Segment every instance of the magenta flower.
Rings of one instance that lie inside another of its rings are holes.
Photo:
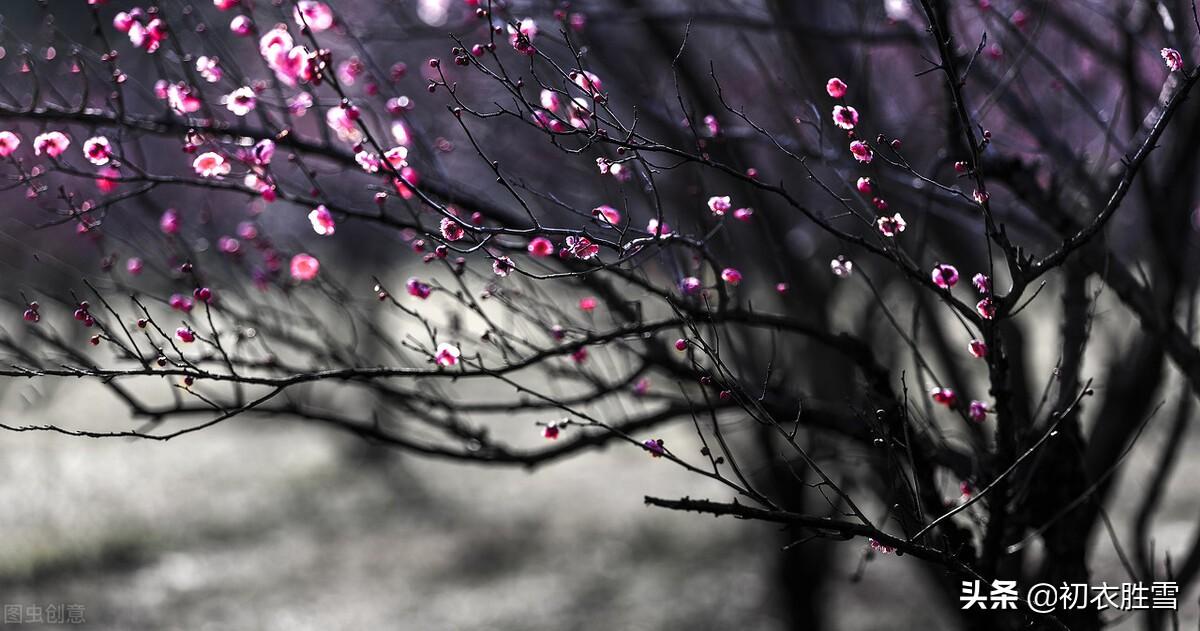
[[[453,366],[457,364],[461,355],[461,351],[457,346],[447,343],[440,343],[435,351],[435,361],[438,366],[447,367]]]
[[[251,87],[246,86],[238,88],[221,99],[227,109],[235,115],[241,117],[246,115],[251,111],[255,109],[257,102],[257,97],[254,91]]]
[[[206,177],[218,178],[229,173],[231,168],[222,156],[214,152],[205,152],[196,157],[193,162],[193,168],[197,174]]]
[[[742,208],[736,209],[733,213],[733,217],[738,220],[745,222],[749,221],[752,217],[754,212],[752,208],[746,207],[748,208]]]
[[[315,233],[322,236],[327,236],[335,234],[335,223],[331,212],[323,205],[319,205],[316,209],[312,210],[308,215],[309,220]]]
[[[901,214],[897,213],[890,217],[885,216],[877,218],[877,227],[881,234],[886,237],[893,237],[902,232],[906,229],[906,223]]]
[[[144,266],[142,259],[135,257],[130,257],[126,263],[126,271],[131,275],[136,276],[141,274]]]
[[[702,283],[699,278],[693,276],[689,276],[682,279],[679,284],[681,292],[687,295],[693,295],[699,292],[702,287]]]
[[[871,195],[873,191],[872,180],[868,177],[859,177],[856,183],[857,190],[864,195]]]
[[[187,343],[191,343],[195,341],[195,333],[189,327],[178,327],[175,333],[177,338],[182,342]]]
[[[836,77],[833,77],[828,80],[826,84],[826,90],[828,95],[833,98],[838,99],[842,98],[845,94],[848,86],[843,81]]]
[[[112,155],[112,150],[109,141],[104,136],[96,136],[85,141],[83,145],[83,152],[86,158],[93,164],[98,166],[102,166],[108,163]]]
[[[710,197],[707,203],[708,207],[713,214],[717,216],[723,216],[731,207],[731,198],[728,196],[713,196],[715,197]]]
[[[602,205],[593,209],[592,213],[603,222],[611,226],[616,226],[620,224],[622,216],[618,210],[608,205]]]
[[[836,277],[845,278],[851,276],[853,269],[853,262],[847,259],[843,256],[840,255],[830,262],[831,270]]]
[[[39,135],[35,138],[33,146],[36,155],[40,155],[45,154],[53,158],[59,157],[70,146],[70,139],[63,133],[59,131],[51,131]]]
[[[933,401],[941,405],[951,408],[955,407],[957,400],[957,395],[952,389],[940,387],[935,387],[929,392]]]
[[[334,17],[331,9],[326,3],[315,0],[299,0],[294,11],[294,18],[297,25],[302,27],[306,26],[314,32],[320,32],[330,29],[334,22]]]
[[[223,72],[219,65],[218,58],[201,55],[197,58],[195,66],[196,71],[209,83],[216,83],[220,81],[223,76]]]
[[[177,210],[173,209],[166,209],[160,219],[159,226],[161,231],[165,234],[169,235],[173,235],[179,232],[181,220]]]
[[[646,231],[652,235],[663,237],[670,235],[672,232],[670,227],[665,221],[660,225],[659,221],[653,218],[648,221]]]
[[[856,140],[850,143],[850,151],[855,159],[862,163],[869,163],[872,161],[874,156],[873,151],[864,141]]]
[[[507,28],[509,41],[510,45],[517,51],[531,56],[536,50],[532,43],[538,32],[538,28],[533,19],[529,18],[522,19],[516,28],[510,23]]]
[[[189,313],[194,307],[194,300],[190,297],[177,293],[171,295],[168,300],[169,307],[174,310]]]
[[[980,423],[984,422],[989,411],[989,406],[986,402],[975,400],[970,402],[968,409],[968,417],[975,422]]]
[[[577,258],[586,260],[595,257],[599,251],[599,246],[593,243],[587,237],[581,237],[570,236],[566,238],[566,249],[569,254]]]
[[[602,89],[602,83],[598,76],[591,72],[585,70],[574,73],[574,83],[578,86],[586,93],[594,97],[600,96]]]
[[[994,318],[996,310],[994,303],[990,298],[985,297],[976,304],[976,309],[980,316],[986,319],[990,319]]]
[[[423,300],[428,298],[432,291],[432,287],[425,283],[414,277],[410,277],[406,282],[406,290],[410,295]]]
[[[972,283],[979,293],[987,293],[990,288],[990,280],[988,276],[982,273],[977,273],[972,278]]]
[[[590,312],[594,311],[597,306],[597,300],[593,297],[585,297],[579,300],[579,307],[582,311],[591,313]]]
[[[662,457],[665,453],[665,447],[662,439],[647,439],[642,444],[645,450],[649,452],[651,456],[657,458]]]
[[[937,264],[934,268],[931,274],[932,281],[939,287],[944,289],[948,289],[954,286],[959,280],[959,274],[957,270],[954,266],[946,264]]]
[[[832,117],[836,126],[844,130],[853,130],[858,123],[859,116],[855,108],[848,106],[837,105],[833,109]]]
[[[1173,48],[1162,48],[1160,53],[1170,71],[1175,72],[1181,71],[1183,68],[1183,61],[1181,53],[1177,50]]]
[[[300,253],[293,256],[290,263],[290,271],[291,275],[295,280],[302,281],[309,281],[315,278],[319,271],[320,265],[318,259],[306,253]]]
[[[552,421],[547,423],[542,429],[542,437],[551,440],[556,440],[559,436],[561,428],[557,422]]]
[[[721,275],[722,280],[728,284],[734,286],[738,285],[743,279],[743,277],[740,271],[734,268],[726,268],[722,270]]]
[[[492,267],[494,274],[500,277],[507,277],[517,268],[509,257],[505,256],[501,256],[493,259]]]
[[[988,349],[986,344],[983,340],[977,339],[973,339],[969,342],[968,347],[969,353],[976,358],[982,358],[986,356]]]
[[[21,143],[20,137],[16,134],[10,131],[0,131],[0,157],[8,157],[18,149]]]
[[[439,225],[441,234],[446,240],[451,242],[461,240],[465,235],[465,230],[457,221],[448,217],[443,217]]]
[[[536,237],[531,240],[527,246],[527,250],[532,257],[543,258],[551,256],[554,251],[554,245],[550,240],[544,237]]]

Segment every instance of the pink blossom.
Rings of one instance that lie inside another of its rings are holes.
[[[291,275],[295,280],[302,281],[309,281],[315,278],[319,272],[320,264],[318,259],[306,253],[300,253],[293,256],[290,263],[290,271]]]
[[[251,87],[244,86],[237,89],[225,96],[222,100],[228,110],[237,116],[241,117],[246,115],[256,107],[257,97],[254,91]]]
[[[86,158],[93,164],[100,166],[108,163],[112,155],[112,150],[109,141],[104,136],[96,136],[85,141],[83,145],[83,152]]]
[[[116,30],[123,33],[128,33],[136,21],[135,17],[129,13],[123,11],[118,13],[114,16],[113,25]]]
[[[720,133],[721,129],[717,117],[711,114],[704,117],[703,121],[708,137],[717,137]]]
[[[196,157],[193,162],[193,167],[196,173],[204,177],[220,177],[229,173],[231,167],[222,156],[214,152],[205,152]]]
[[[602,83],[599,77],[591,72],[585,70],[576,72],[574,76],[574,83],[578,86],[586,93],[594,97],[601,95]]]
[[[749,221],[752,217],[754,212],[752,208],[738,208],[733,213],[733,217],[738,220],[744,222]]]
[[[571,358],[575,363],[580,364],[584,363],[588,359],[589,353],[587,347],[582,347],[582,346],[571,353]]]
[[[195,333],[189,327],[178,327],[175,333],[177,338],[184,343],[193,343],[195,340]]]
[[[979,293],[988,293],[990,286],[990,278],[986,275],[982,273],[977,273],[972,278],[972,283]]]
[[[681,292],[688,295],[693,295],[699,292],[703,285],[699,278],[693,276],[689,276],[682,279],[679,284]]]
[[[542,436],[547,439],[554,440],[558,438],[561,429],[560,425],[556,422],[551,421],[551,422],[546,423],[542,430]]]
[[[980,316],[986,319],[990,319],[994,318],[996,310],[994,303],[990,298],[985,297],[976,304],[976,309]]]
[[[443,217],[440,222],[440,230],[442,237],[448,241],[457,241],[463,238],[465,234],[465,230],[459,222],[448,217]]]
[[[535,237],[528,243],[527,250],[530,255],[539,258],[544,258],[552,255],[554,251],[554,245],[550,240],[544,237]]]
[[[537,26],[533,19],[529,18],[522,19],[516,28],[510,24],[508,26],[509,43],[516,51],[529,55],[535,54],[536,50],[532,43],[538,32]]]
[[[0,131],[0,157],[7,157],[13,154],[19,147],[21,143],[20,137],[16,134],[10,131]]]
[[[182,115],[195,112],[199,110],[202,104],[200,100],[195,94],[193,88],[185,84],[179,83],[168,85],[166,92],[168,103],[175,112]]]
[[[399,170],[408,165],[407,159],[408,155],[408,149],[404,146],[397,146],[388,150],[384,153],[384,157],[395,170]]]
[[[364,172],[369,173],[377,173],[381,164],[379,157],[375,153],[364,150],[355,153],[355,159]]]
[[[244,37],[253,33],[254,29],[253,21],[247,15],[238,15],[231,20],[230,25],[231,32],[238,36]]]
[[[325,205],[319,205],[316,209],[312,210],[308,215],[309,220],[315,233],[322,236],[327,236],[335,234],[335,223],[332,214]]]
[[[990,196],[985,190],[975,189],[972,194],[974,201],[978,204],[983,205],[989,200]]]
[[[982,358],[986,356],[988,349],[986,344],[983,340],[977,339],[972,339],[968,345],[968,350],[971,355],[976,358]]]
[[[649,452],[652,457],[658,458],[663,456],[665,452],[664,443],[662,439],[649,439],[642,442],[642,444],[645,450]]]
[[[70,144],[70,139],[63,133],[59,131],[51,131],[38,135],[35,139],[33,144],[36,155],[42,155],[43,153],[53,158],[57,158],[67,149]]]
[[[568,130],[567,126],[563,122],[544,110],[535,110],[531,116],[534,124],[540,128],[548,130],[557,133],[562,133]]]
[[[130,23],[127,33],[131,42],[135,47],[144,49],[148,53],[153,53],[160,47],[161,43],[167,36],[166,24],[160,18],[154,18],[145,24],[136,20]]]
[[[223,11],[229,10],[235,7],[239,2],[239,0],[214,0],[214,3],[217,9]]]
[[[707,203],[708,207],[713,214],[717,216],[723,216],[731,207],[731,198],[728,196],[713,196],[715,197],[710,197]]]
[[[453,366],[457,364],[461,355],[461,351],[457,346],[447,343],[440,343],[437,347],[435,353],[435,361],[438,366],[447,367]]]
[[[877,218],[877,226],[881,234],[886,237],[893,237],[902,232],[906,229],[906,223],[901,214],[897,213],[890,217],[885,216]]]
[[[312,96],[307,92],[302,92],[288,100],[288,110],[294,115],[298,117],[302,117],[306,114],[308,109],[312,107],[313,103]]]
[[[231,255],[237,254],[240,250],[240,242],[235,238],[226,235],[219,238],[218,241],[218,249],[223,253]]]
[[[195,67],[196,71],[209,83],[215,83],[220,81],[223,76],[223,72],[218,63],[218,59],[214,57],[202,56],[197,57]]]
[[[651,383],[648,377],[642,377],[636,381],[632,388],[633,395],[639,397],[645,396],[648,393]]]
[[[681,352],[687,349],[690,343],[685,339],[679,338],[674,343],[674,347],[676,350]]]
[[[117,178],[120,176],[120,172],[113,168],[107,166],[100,169],[97,174],[99,176],[94,180],[97,187],[101,192],[106,194],[114,191],[118,186],[118,182]]]
[[[853,262],[844,258],[845,257],[840,255],[830,262],[831,269],[834,275],[840,278],[846,278],[852,275],[853,267]]]
[[[557,112],[560,106],[560,101],[559,94],[553,91],[546,89],[542,89],[539,96],[539,101],[542,107],[550,112]]]
[[[975,400],[970,402],[968,409],[968,415],[970,419],[978,423],[984,422],[989,411],[989,406],[986,402]]]
[[[870,163],[873,159],[874,156],[873,151],[864,141],[856,140],[850,143],[850,151],[855,159],[862,163]]]
[[[1181,53],[1177,50],[1173,48],[1163,48],[1160,53],[1170,71],[1177,72],[1183,70],[1183,61]]]
[[[312,0],[299,0],[293,15],[297,24],[302,27],[306,26],[316,33],[327,30],[333,25],[334,17],[331,8],[323,2]]]
[[[602,205],[593,209],[593,215],[597,216],[602,222],[614,227],[620,224],[622,216],[618,210],[608,205]]]
[[[952,287],[958,282],[959,274],[957,270],[954,266],[946,264],[937,264],[934,268],[931,274],[932,281],[939,287],[944,289],[948,289]]]
[[[736,286],[744,279],[740,271],[734,268],[724,268],[721,273],[721,277],[723,281],[730,285]]]
[[[957,400],[957,396],[955,392],[949,388],[935,387],[930,391],[930,395],[934,402],[945,406],[949,408],[955,407]]]
[[[177,293],[171,295],[168,300],[168,305],[174,310],[186,313],[191,312],[194,307],[194,300],[190,297]]]
[[[599,252],[599,246],[593,243],[586,237],[581,237],[570,236],[566,238],[566,248],[569,254],[577,258],[586,260],[595,257]]]
[[[142,259],[135,257],[130,257],[126,263],[126,271],[131,275],[136,276],[141,274],[144,266]]]
[[[357,108],[344,107],[332,107],[327,110],[326,121],[329,126],[337,135],[340,140],[350,143],[357,143],[361,138],[361,133],[356,123],[357,115],[350,112],[357,112]]]
[[[836,126],[844,130],[853,130],[858,123],[859,116],[855,108],[848,106],[837,105],[833,109],[832,117]]]
[[[842,98],[845,94],[848,86],[843,81],[836,77],[829,79],[826,84],[826,90],[828,95],[833,98],[838,99]]]
[[[250,152],[249,161],[254,164],[260,166],[264,166],[270,163],[275,151],[276,145],[271,139],[263,139],[254,145]]]
[[[181,221],[179,214],[175,209],[169,208],[163,214],[160,219],[159,225],[160,229],[164,234],[173,235],[179,232]]]
[[[500,256],[493,259],[492,267],[494,274],[500,277],[506,277],[512,273],[516,268],[510,257],[504,256]]]
[[[896,549],[895,547],[884,544],[873,538],[868,538],[868,542],[871,549],[879,554],[886,555],[894,553]]]
[[[868,177],[859,177],[856,183],[856,187],[859,192],[865,195],[871,195],[873,191],[873,185],[872,180]]]
[[[660,225],[659,221],[653,218],[648,221],[646,231],[652,235],[663,237],[673,234],[670,227],[665,221]]]
[[[432,291],[432,287],[425,283],[414,277],[410,277],[406,282],[406,290],[410,295],[423,300],[428,298]]]

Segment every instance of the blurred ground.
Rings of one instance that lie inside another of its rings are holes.
[[[0,602],[11,604],[83,603],[88,629],[136,630],[279,629],[524,630],[783,629],[772,587],[772,568],[780,539],[771,527],[654,510],[642,505],[642,495],[727,497],[720,491],[632,449],[612,449],[579,457],[533,474],[407,458],[369,459],[352,439],[308,425],[245,420],[165,443],[78,439],[45,434],[0,434]],[[834,629],[948,629],[954,625],[936,606],[914,607],[929,600],[922,575],[909,560],[888,557],[871,564],[862,584],[849,583],[863,547],[858,542],[842,544],[828,595]],[[102,394],[74,389],[34,417],[22,413],[17,390],[6,392],[3,408],[7,422],[122,427],[124,414]],[[1173,541],[1186,541],[1195,512],[1194,499],[1170,504],[1162,533]],[[1121,581],[1120,565],[1102,563],[1103,578]],[[663,434],[677,445],[689,439],[687,427]],[[25,624],[13,628],[71,628]],[[1184,619],[1196,618],[1193,603]]]

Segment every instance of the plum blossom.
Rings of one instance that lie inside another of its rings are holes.
[[[557,439],[563,426],[558,422],[553,421],[546,423],[542,430],[542,437],[551,440]]]
[[[703,286],[701,280],[698,278],[691,275],[680,280],[679,285],[681,292],[687,295],[693,295],[699,292]]]
[[[532,43],[538,33],[538,29],[534,20],[530,18],[522,19],[516,28],[510,24],[507,26],[510,45],[517,51],[531,56],[536,50]]]
[[[331,129],[335,132],[340,140],[353,144],[361,140],[362,135],[356,123],[357,115],[357,108],[351,107],[332,107],[327,110],[326,121]]]
[[[873,191],[873,185],[872,180],[868,177],[859,177],[856,183],[856,187],[859,192],[865,195],[871,195]]]
[[[241,117],[246,115],[250,112],[255,109],[257,102],[257,97],[252,87],[244,86],[233,91],[221,99],[227,109],[235,115]]]
[[[293,256],[290,263],[290,273],[294,280],[301,281],[309,281],[315,278],[319,272],[320,264],[318,259],[306,253],[300,253]]]
[[[428,298],[432,291],[432,287],[425,283],[414,277],[410,277],[405,284],[406,290],[410,295],[423,300]]]
[[[248,161],[257,166],[264,166],[270,163],[275,151],[276,145],[270,138],[262,139],[251,148]]]
[[[1173,48],[1162,48],[1160,54],[1164,60],[1166,65],[1170,71],[1175,72],[1181,71],[1183,68],[1183,61],[1181,53],[1177,50]]]
[[[236,6],[239,2],[239,0],[214,0],[214,3],[217,9],[223,11],[229,10]]]
[[[202,56],[197,57],[195,67],[196,71],[209,83],[216,83],[220,81],[223,76],[223,72],[216,57]]]
[[[743,276],[741,272],[734,268],[724,268],[721,273],[721,277],[723,281],[730,285],[736,286],[743,280]]]
[[[873,150],[864,141],[856,140],[850,143],[850,150],[854,158],[860,162],[865,164],[871,162],[874,157]]]
[[[836,258],[831,260],[830,264],[833,274],[840,278],[846,278],[852,275],[853,267],[853,261],[847,260],[844,256],[840,255]]]
[[[587,297],[581,298],[579,302],[579,307],[582,311],[590,313],[596,309],[598,303],[594,297],[588,296]]]
[[[441,218],[439,226],[441,234],[446,241],[457,241],[461,239],[465,236],[465,231],[461,224],[457,221],[448,217]]]
[[[977,339],[972,339],[968,344],[968,350],[971,355],[976,358],[982,358],[986,356],[988,349],[986,344],[983,340]]]
[[[408,155],[408,149],[404,146],[397,146],[388,150],[384,153],[384,157],[394,169],[399,170],[408,165],[407,159]]]
[[[102,166],[108,163],[112,155],[112,150],[109,141],[104,136],[96,136],[85,141],[83,145],[83,152],[88,161],[97,166]]]
[[[752,217],[754,212],[752,208],[740,208],[735,210],[733,214],[734,218],[740,221],[744,222],[749,221]]]
[[[250,17],[245,15],[237,15],[230,22],[230,31],[236,35],[244,37],[250,35],[254,30],[254,24]]]
[[[63,133],[59,131],[51,131],[39,135],[35,137],[33,145],[36,155],[40,155],[45,154],[53,158],[56,158],[66,151],[70,144],[70,139]]]
[[[957,400],[957,395],[952,389],[941,387],[935,387],[930,391],[930,395],[934,402],[945,406],[949,408],[955,407]]]
[[[118,186],[118,182],[117,178],[120,176],[120,172],[113,168],[107,166],[100,169],[97,174],[98,176],[94,181],[98,189],[105,194],[113,192]]]
[[[334,22],[334,17],[331,9],[326,3],[315,0],[299,0],[294,11],[294,18],[297,24],[302,27],[306,26],[314,32],[320,32],[330,29]]]
[[[974,400],[970,402],[968,409],[968,417],[975,422],[980,423],[984,422],[989,411],[989,405],[985,402],[977,400]]]
[[[602,83],[599,77],[591,72],[585,70],[574,73],[574,81],[577,86],[586,93],[594,97],[601,96]]]
[[[947,290],[957,284],[960,275],[954,266],[946,264],[937,264],[934,268],[931,274],[932,281],[939,287]]]
[[[855,128],[858,123],[859,117],[858,113],[854,107],[838,105],[833,108],[832,118],[836,126],[844,130],[851,130]]]
[[[708,136],[714,138],[720,135],[721,129],[719,122],[716,116],[709,114],[704,117],[703,122]]]
[[[566,250],[570,255],[580,259],[586,260],[595,257],[599,252],[599,246],[593,243],[586,237],[581,236],[577,237],[573,236],[566,237]]]
[[[842,98],[845,94],[848,86],[843,81],[836,77],[833,77],[828,80],[826,84],[826,92],[830,97],[838,99]]]
[[[906,222],[898,212],[890,217],[886,216],[877,218],[877,227],[881,234],[886,237],[893,237],[902,232],[906,229]]]
[[[193,343],[196,338],[194,331],[187,327],[178,327],[175,333],[177,338],[184,343]]]
[[[193,298],[177,293],[171,295],[168,300],[168,306],[174,310],[186,313],[191,312],[195,304]]]
[[[315,233],[322,236],[328,236],[335,234],[335,223],[332,214],[325,205],[320,205],[308,214],[308,218]]]
[[[500,277],[507,277],[517,268],[509,256],[500,256],[493,259],[492,267],[494,274]]]
[[[663,237],[673,234],[672,233],[670,226],[665,222],[660,223],[657,219],[651,218],[647,224],[646,231],[652,235]]]
[[[724,216],[727,211],[731,208],[731,198],[728,196],[714,196],[709,198],[707,205],[711,212],[716,216]]]
[[[990,289],[990,278],[986,275],[982,273],[977,273],[972,278],[972,283],[979,293],[987,293]]]
[[[539,258],[544,258],[552,255],[554,251],[554,245],[550,240],[544,237],[535,237],[528,243],[527,250],[530,255]]]
[[[200,99],[196,96],[192,87],[182,83],[175,83],[168,86],[166,90],[166,98],[171,108],[178,114],[186,114],[195,112],[199,110],[202,104]]]
[[[438,345],[435,351],[435,361],[438,366],[447,367],[453,366],[457,364],[461,356],[461,351],[457,346],[443,342]]]
[[[148,53],[153,53],[160,47],[161,43],[167,36],[166,24],[160,18],[155,18],[144,24],[135,18],[129,25],[127,34],[134,47],[143,49]]]
[[[593,209],[593,215],[597,216],[602,222],[614,227],[620,224],[622,216],[618,210],[608,205],[602,205]]]
[[[220,177],[229,173],[231,168],[230,166],[222,156],[214,152],[205,152],[196,157],[193,162],[193,167],[196,173],[204,177]]]
[[[540,93],[539,100],[542,107],[550,112],[557,112],[560,106],[560,99],[558,93],[547,89],[542,89]]]
[[[379,157],[375,153],[363,150],[355,154],[355,159],[364,172],[369,173],[374,173],[378,172],[381,164]]]
[[[131,257],[126,262],[126,271],[131,275],[136,276],[141,274],[144,264],[141,258],[135,257]]]
[[[995,304],[993,302],[990,298],[985,297],[977,303],[976,310],[979,314],[979,315],[985,319],[990,319],[994,318],[996,310]]]
[[[649,439],[642,442],[642,444],[645,450],[649,452],[652,457],[658,458],[663,456],[665,452],[664,443],[662,439]]]
[[[10,131],[0,131],[0,157],[7,157],[13,154],[19,147],[21,143],[20,137],[16,134]]]
[[[169,235],[173,235],[179,232],[181,225],[181,219],[177,210],[168,207],[161,217],[159,223],[160,230],[165,234]]]

